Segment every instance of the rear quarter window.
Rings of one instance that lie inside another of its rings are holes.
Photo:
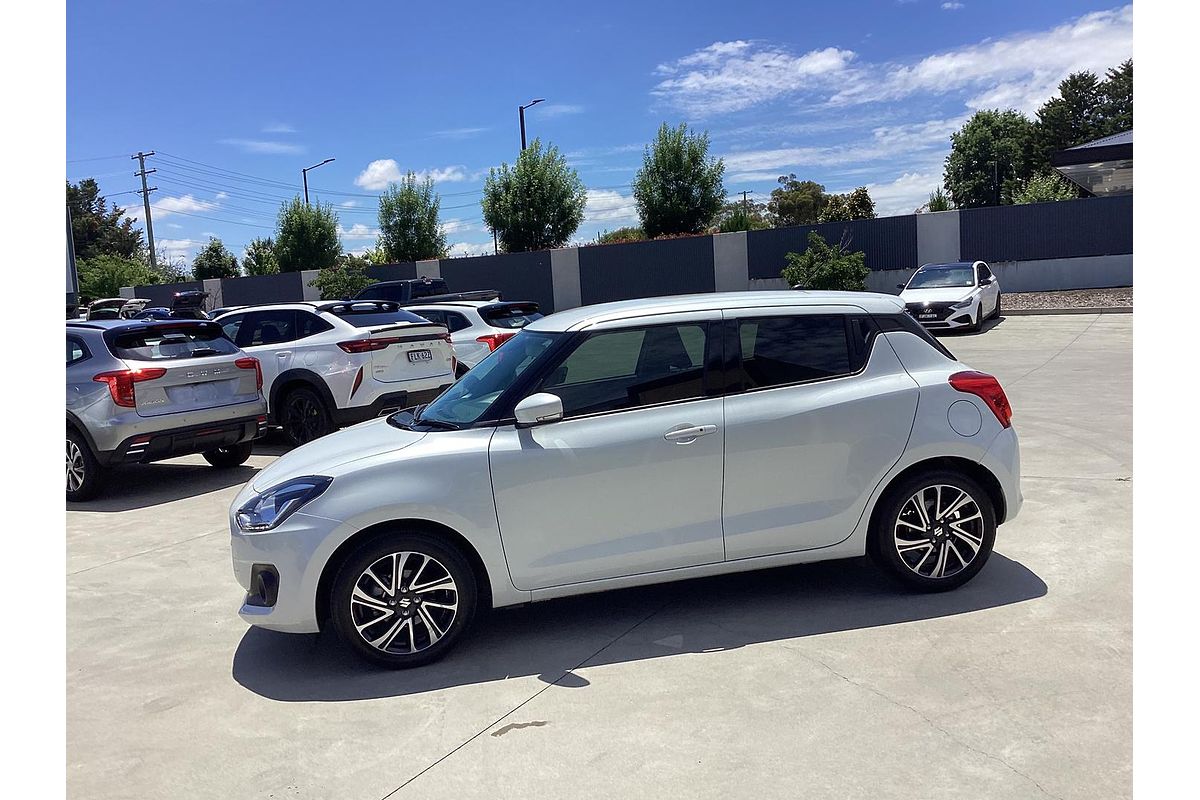
[[[492,327],[510,329],[519,329],[543,317],[536,304],[528,304],[524,305],[510,305],[495,307],[487,307],[480,309],[480,315],[486,323]]]
[[[170,325],[150,326],[130,331],[117,331],[106,333],[106,339],[114,355],[121,359],[145,361],[159,361],[236,354],[239,349],[226,336],[219,325],[208,325],[174,326]]]

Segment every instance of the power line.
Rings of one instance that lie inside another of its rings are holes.
[[[118,159],[119,158],[123,158],[127,155],[125,153],[107,156],[101,156],[89,158],[75,159],[69,159],[64,163],[79,163],[97,161]]]

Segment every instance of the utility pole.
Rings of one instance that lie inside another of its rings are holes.
[[[147,153],[139,151],[136,155],[131,156],[131,160],[136,159],[139,163],[139,171],[133,174],[140,177],[142,188],[140,192],[143,198],[145,215],[145,224],[150,258],[151,268],[156,271],[157,267],[149,195],[150,191],[156,191],[157,187],[147,188],[146,175],[156,172],[156,169],[146,170],[144,160],[148,157],[155,155],[155,150]]]
[[[743,204],[744,212],[748,218],[749,215],[748,194],[754,190],[743,190]]]
[[[526,149],[526,138],[524,110],[545,101],[544,98],[534,99],[534,100],[527,104],[523,105],[519,105],[519,117],[521,141],[521,150]]]

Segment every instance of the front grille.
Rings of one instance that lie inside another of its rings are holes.
[[[906,303],[906,311],[921,323],[937,322],[944,322],[953,312],[951,308],[952,303],[946,302],[933,302],[929,303]]]

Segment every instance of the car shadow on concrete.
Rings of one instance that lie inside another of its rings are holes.
[[[929,332],[939,337],[957,338],[962,337],[978,336],[986,333],[1004,323],[1006,318],[1002,316],[997,318],[989,320],[985,320],[979,331],[971,331],[964,329],[933,330]]]
[[[923,594],[902,591],[863,559],[828,562],[681,582],[558,600],[491,612],[476,620],[475,630],[441,661],[418,669],[393,671],[373,667],[357,659],[330,629],[316,635],[291,635],[250,628],[242,638],[233,657],[232,676],[243,687],[263,697],[284,702],[334,702],[414,695],[459,686],[530,676],[565,687],[584,687],[590,682],[573,672],[576,668],[635,661],[678,654],[723,651],[754,644],[952,616],[1028,601],[1046,595],[1047,585],[1026,566],[995,553],[984,568],[969,584],[949,593]]]
[[[243,485],[258,472],[258,468],[248,465],[230,468],[215,468],[206,464],[158,462],[160,463],[126,465],[111,472],[99,497],[85,502],[66,502],[67,511],[100,512],[120,512],[155,506],[193,497],[237,485]]]

